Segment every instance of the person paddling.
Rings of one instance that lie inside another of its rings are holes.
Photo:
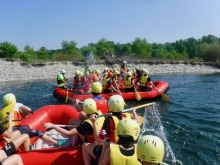
[[[43,131],[31,129],[28,125],[21,125],[22,118],[23,119],[27,117],[32,113],[33,113],[30,107],[27,106],[22,104],[23,103],[18,103],[17,104],[15,95],[11,93],[5,94],[3,98],[4,106],[0,112],[0,118],[5,118],[6,111],[12,113],[13,120],[12,125],[13,123],[13,131],[18,131],[22,134],[28,134],[30,139],[31,138],[37,136],[43,140],[49,142],[53,144],[57,147],[64,145],[66,142],[66,140],[64,139],[55,140],[51,138],[47,135],[42,132]],[[3,125],[6,129],[8,126],[8,122],[4,122]]]
[[[57,76],[57,83],[59,88],[68,89],[68,85],[67,80],[65,77],[65,73],[66,73],[65,69],[61,69],[59,74]]]

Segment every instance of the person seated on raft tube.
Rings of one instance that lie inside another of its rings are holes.
[[[6,117],[8,121],[8,126],[6,129],[1,123],[0,126],[0,164],[4,164],[4,160],[15,153],[18,148],[21,147],[21,150],[24,151],[29,151],[30,141],[30,140],[27,134],[23,134],[21,135],[19,131],[14,131],[13,133],[12,121],[13,117],[12,113],[7,113],[7,115]],[[12,159],[11,157],[10,159]]]
[[[108,72],[108,76],[103,79],[103,84],[102,82],[103,89],[103,93],[110,93],[114,91],[119,92],[121,92],[117,90],[113,85],[113,79],[112,81],[113,73],[112,72]]]
[[[95,138],[93,132],[93,125],[91,121],[90,122],[89,116],[93,114],[100,115],[103,113],[99,110],[97,110],[96,102],[93,99],[89,98],[83,101],[83,110],[87,116],[88,118],[82,122],[81,122],[79,126],[70,130],[67,130],[57,126],[51,123],[44,123],[44,127],[47,129],[53,128],[54,129],[62,134],[66,135],[67,136],[73,136],[72,145],[73,146],[77,146],[79,141],[79,136],[81,139],[83,144],[85,142],[93,143],[95,140]],[[102,127],[104,121],[104,117],[99,117],[97,121],[98,125],[98,126],[101,130],[101,125]]]
[[[143,75],[142,75],[138,85],[140,85],[140,91],[146,92],[147,91],[151,91],[153,86],[152,85],[151,79],[152,78],[148,77],[148,71],[144,69],[143,70]]]
[[[125,79],[124,77],[125,85],[125,92],[134,92],[134,84],[133,86],[134,82],[134,78],[132,77],[132,73],[131,72],[127,72]]]
[[[60,72],[61,73],[57,75],[57,83],[59,88],[68,89],[68,85],[67,80],[64,75],[65,75],[66,71],[63,69],[61,69]]]
[[[92,82],[91,91],[93,96],[92,100],[93,98],[96,102],[100,102],[104,104],[106,102],[107,105],[107,100],[99,94],[103,93],[102,92],[102,85],[98,82],[94,82],[93,84]],[[75,104],[74,106],[79,113],[80,111],[79,119],[81,120],[77,121],[75,120],[77,119],[71,119],[69,122],[69,124],[74,125],[79,125],[82,119],[83,120],[84,120],[88,118],[84,111],[83,110],[82,102],[79,101],[79,99],[75,99]]]
[[[17,104],[15,95],[11,93],[7,93],[9,94],[4,95],[3,100],[4,106],[2,110],[0,112],[0,118],[4,119],[5,117],[6,112],[8,112],[12,113],[13,121],[13,130],[16,131],[20,131],[21,134],[28,134],[30,139],[31,138],[37,136],[43,140],[51,143],[58,147],[63,145],[67,142],[65,141],[67,140],[61,139],[57,141],[51,138],[39,130],[37,130],[29,129],[31,128],[27,125],[25,125],[21,126],[21,121],[22,119],[27,117],[28,116],[32,113],[33,113],[30,107],[27,106],[22,104],[23,103],[18,103]],[[3,126],[6,128],[8,127],[8,123],[6,120],[3,122]]]
[[[138,123],[135,120],[131,119],[123,119],[118,122],[115,132],[116,131],[119,140],[115,143],[109,142],[111,141],[107,138],[101,141],[102,147],[101,146],[101,151],[95,150],[97,149],[91,150],[86,149],[86,142],[83,146],[82,152],[83,156],[84,164],[87,165],[97,164],[100,165],[119,165],[117,164],[124,165],[140,165],[142,164],[138,161],[136,151],[137,153],[135,142],[138,138],[140,131],[140,127]],[[95,129],[96,125],[94,125]]]
[[[111,96],[108,102],[109,112],[113,113],[112,114],[112,116],[108,116],[105,120],[101,130],[98,134],[99,129],[98,131],[96,128],[97,127],[92,127],[96,130],[93,130],[94,134],[95,138],[96,136],[96,141],[98,145],[89,143],[84,143],[83,146],[83,150],[86,152],[83,154],[87,154],[86,159],[90,156],[89,160],[92,157],[97,160],[94,161],[98,162],[98,159],[96,159],[97,156],[94,157],[94,155],[101,155],[102,148],[101,141],[102,140],[105,138],[109,138],[111,142],[117,143],[119,139],[118,138],[116,128],[118,122],[124,119],[130,119],[132,118],[130,114],[128,113],[122,113],[122,112],[124,108],[124,99],[119,95],[114,95],[112,96]],[[132,113],[133,116],[135,120],[135,122],[139,123],[139,121],[135,108],[133,108]],[[91,114],[90,119],[93,123],[94,126],[97,125],[96,122],[97,118],[95,115],[92,115]]]
[[[155,165],[162,164],[162,161],[164,157],[165,151],[164,143],[163,142],[159,137],[151,135],[145,135],[140,138],[137,144],[137,156],[138,160],[143,164],[141,165]]]
[[[78,93],[76,92],[78,92],[79,94],[81,86],[81,82],[82,72],[81,73],[78,69],[76,72],[75,70],[75,75],[73,79],[73,86],[74,92]]]

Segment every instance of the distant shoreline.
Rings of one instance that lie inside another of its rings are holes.
[[[0,82],[15,81],[41,80],[46,79],[56,79],[56,77],[59,73],[59,69],[66,69],[66,77],[72,80],[76,70],[83,72],[85,65],[77,63],[69,62],[49,62],[45,63],[31,64],[23,63],[18,60],[11,60],[0,59]],[[197,73],[201,74],[208,73],[220,72],[220,69],[211,65],[207,65],[200,63],[192,63],[194,64],[186,63],[177,63],[173,64],[169,63],[154,63],[156,64],[148,63],[132,63],[128,60],[128,68],[133,70],[136,66],[147,69],[150,75],[169,74],[190,74]],[[97,68],[103,71],[105,67],[120,67],[121,64],[107,64],[109,65],[101,64],[97,64],[89,66],[93,69]]]

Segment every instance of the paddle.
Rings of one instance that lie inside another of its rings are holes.
[[[135,85],[133,81],[132,82],[134,86],[135,94],[137,101],[140,101],[142,99],[140,93],[138,93],[135,87]]]
[[[79,126],[77,125],[57,125],[56,123],[56,126],[61,127],[70,127],[75,128]]]
[[[65,104],[66,104],[68,100],[68,90],[66,90],[66,91]]]
[[[138,109],[148,106],[155,104],[155,102],[151,102],[153,103],[149,103],[138,106],[135,107],[135,109]],[[98,117],[107,116],[109,116],[113,114],[111,113],[108,113],[104,114],[98,115]],[[132,108],[128,108],[130,109],[126,109],[121,112],[123,113],[128,112],[134,109]]]
[[[123,97],[121,92],[116,81],[114,80],[115,83],[117,88],[120,93],[121,97]],[[126,106],[125,100],[124,103]]]
[[[159,92],[163,99],[168,102],[170,101],[170,99],[167,95],[162,92],[161,92],[157,89],[153,83],[151,83],[155,89]]]

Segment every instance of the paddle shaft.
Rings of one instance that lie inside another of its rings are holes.
[[[155,102],[151,102],[153,103],[149,103],[138,106],[137,106],[133,108],[138,109],[148,106],[155,104]],[[111,113],[106,113],[108,114],[104,114],[98,115],[98,117],[107,116],[109,116],[113,114]],[[132,108],[128,108],[130,109],[126,109],[121,112],[123,113],[128,112],[134,109]]]
[[[75,125],[57,125],[56,123],[56,126],[61,127],[70,127],[75,128],[79,126]]]
[[[164,100],[169,102],[170,100],[170,99],[167,95],[162,92],[161,92],[157,89],[153,83],[152,82],[153,87],[160,93]]]
[[[134,81],[132,81],[134,88],[137,101],[140,101],[142,99],[139,93],[138,93],[134,83]]]

